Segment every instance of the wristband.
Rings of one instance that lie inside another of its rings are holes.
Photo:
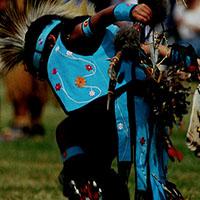
[[[61,156],[62,161],[65,162],[67,160],[68,160],[73,157],[81,154],[84,154],[84,152],[81,147],[77,146],[73,146],[69,148],[64,151]]]
[[[133,21],[132,12],[132,11],[135,7],[136,5],[137,7],[137,4],[121,3],[120,3],[116,5],[113,11],[114,16],[117,21]]]
[[[85,36],[87,37],[91,37],[93,34],[92,30],[91,32],[90,23],[90,18],[86,19],[82,24],[82,30]]]

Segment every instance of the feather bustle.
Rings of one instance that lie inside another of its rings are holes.
[[[53,0],[48,1],[40,0],[27,0],[26,8],[25,8],[24,12],[15,7],[13,1],[9,1],[7,9],[0,15],[0,72],[5,73],[13,68],[23,61],[24,48],[24,44],[25,36],[29,26],[37,19],[45,15],[58,15],[62,17],[73,18],[77,16],[88,15],[94,15],[94,7],[92,4],[88,4],[86,0],[85,0],[79,5],[76,4],[76,0],[72,0],[65,4],[62,0],[57,1]]]

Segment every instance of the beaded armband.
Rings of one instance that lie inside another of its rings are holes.
[[[120,3],[116,5],[113,11],[114,16],[117,21],[133,21],[132,12],[132,11],[135,7],[136,6],[138,5],[136,4],[124,3]]]
[[[69,148],[64,151],[61,156],[62,161],[65,162],[67,160],[68,160],[73,157],[81,154],[84,154],[84,152],[81,147],[77,146],[73,146]]]
[[[85,36],[87,37],[91,37],[93,34],[93,33],[90,27],[90,18],[86,19],[82,24],[82,30]]]

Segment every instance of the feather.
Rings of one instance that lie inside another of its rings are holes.
[[[117,33],[114,39],[114,43],[116,52],[121,51],[123,52],[123,57],[127,59],[135,58],[136,55],[133,53],[138,54],[138,50],[140,49],[139,32],[136,30],[131,26],[128,25],[121,28],[120,29]]]
[[[12,1],[8,1],[8,6],[5,11],[0,14],[0,72],[7,72],[20,63],[23,62],[24,44],[25,36],[29,26],[37,19],[45,15],[58,15],[62,17],[73,18],[77,16],[90,15],[94,15],[94,6],[90,3],[87,2],[87,0],[83,0],[78,6],[77,4],[77,0],[72,0],[66,3],[60,0],[59,1],[51,0],[48,1],[44,0],[27,0],[26,7],[23,12],[18,9]]]

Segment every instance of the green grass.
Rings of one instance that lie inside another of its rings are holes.
[[[57,177],[62,167],[60,156],[56,143],[55,138],[55,128],[59,121],[64,118],[64,113],[59,109],[52,105],[51,101],[45,109],[43,117],[44,127],[45,125],[46,134],[44,138],[40,138],[24,139],[19,141],[7,142],[0,142],[0,200],[57,200],[61,200],[65,199],[62,194],[61,189],[58,182]],[[1,115],[0,128],[8,126],[11,119],[11,115],[12,111],[11,107],[6,101],[4,92],[2,82],[0,82]]]
[[[43,120],[47,134],[44,138],[22,139],[24,140],[9,142],[0,142],[0,200],[64,200],[57,178],[62,166],[60,159],[59,152],[55,140],[55,128],[59,121],[64,118],[64,113],[59,109],[53,106],[50,101],[45,109]],[[168,176],[169,180],[174,182],[182,192],[185,198],[185,199],[200,200],[200,160],[195,157],[187,148],[185,144],[185,129],[181,131],[177,129],[173,137],[174,142],[177,146],[184,154],[184,159],[181,163],[175,162],[176,163],[169,162],[169,172]],[[6,101],[2,84],[0,81],[1,116],[0,127],[1,128],[8,125],[11,118],[11,107]],[[134,186],[134,175],[132,172],[130,180],[130,192],[133,200]],[[187,122],[185,126],[187,128]]]

